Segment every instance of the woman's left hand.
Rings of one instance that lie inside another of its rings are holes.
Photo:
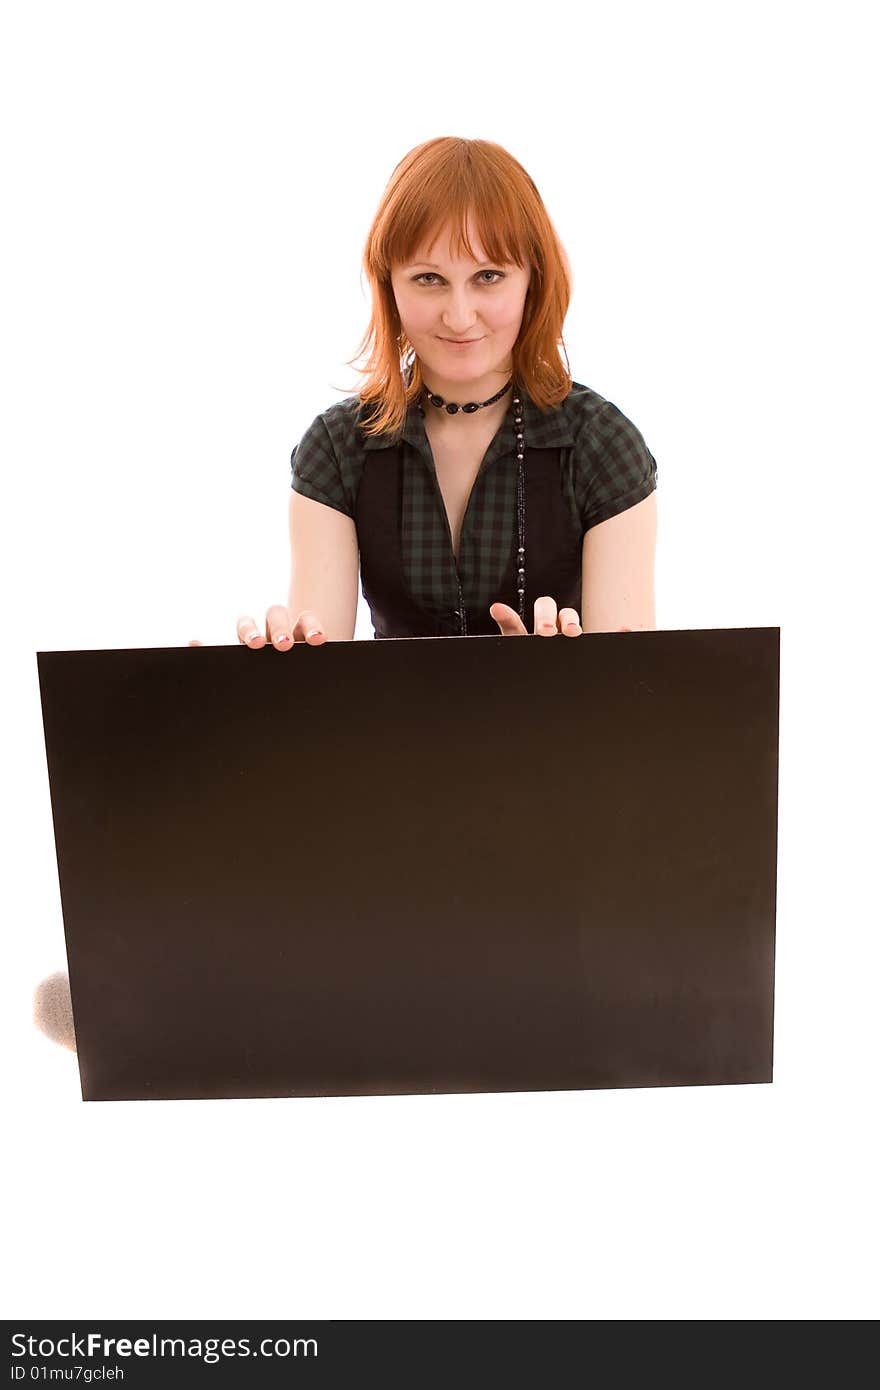
[[[534,634],[544,636],[553,636],[557,635],[576,636],[581,635],[582,629],[577,611],[569,607],[557,611],[556,601],[547,595],[536,599],[534,606]],[[490,607],[490,614],[497,623],[503,635],[529,635],[524,624],[516,611],[502,602],[495,602]]]
[[[536,600],[534,607],[535,635],[554,636],[560,634],[568,636],[580,636],[582,631],[578,613],[572,608],[564,608],[558,611],[555,601],[552,597],[544,596]],[[515,610],[501,602],[495,602],[490,607],[490,614],[497,623],[503,635],[529,635],[525,626]],[[614,629],[621,632],[630,632],[634,630],[629,627]]]

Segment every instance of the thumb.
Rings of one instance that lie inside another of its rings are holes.
[[[503,635],[528,635],[527,630],[518,614],[513,608],[501,602],[495,602],[489,608],[490,615],[497,623]]]

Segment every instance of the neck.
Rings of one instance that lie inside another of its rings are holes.
[[[422,377],[424,387],[432,393],[441,397],[446,401],[462,404],[469,402],[481,403],[496,395],[506,387],[511,378],[509,373],[503,375],[497,374],[488,379],[484,377],[475,381],[454,381],[440,378],[434,372]]]

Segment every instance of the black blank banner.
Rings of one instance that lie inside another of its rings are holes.
[[[299,645],[288,653],[232,646],[37,653],[57,856],[83,1099],[92,1100],[221,1098],[543,1090],[770,1082],[772,1076],[779,707],[779,627],[582,635],[578,638],[466,637]]]

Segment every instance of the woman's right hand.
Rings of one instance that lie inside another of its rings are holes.
[[[310,610],[302,611],[294,622],[288,609],[281,605],[269,606],[266,614],[265,633],[261,632],[255,620],[250,616],[239,617],[237,624],[238,642],[256,650],[270,643],[279,651],[289,650],[295,643],[305,641],[310,645],[321,645],[327,640],[324,625],[316,613]],[[191,639],[188,646],[203,645],[198,639]]]
[[[272,605],[266,611],[265,634],[261,632],[253,618],[249,616],[240,617],[237,623],[237,633],[239,642],[254,649],[264,647],[269,641],[277,650],[287,650],[297,642],[307,641],[311,645],[320,645],[326,641],[326,634],[323,623],[314,611],[308,610],[302,611],[294,621],[287,607],[280,605]]]

